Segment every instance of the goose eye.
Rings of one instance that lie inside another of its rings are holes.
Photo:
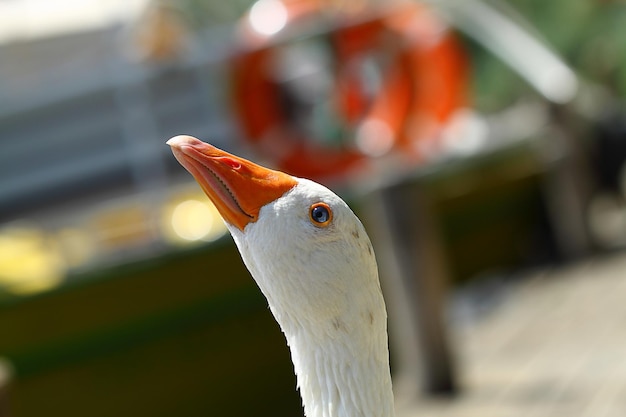
[[[310,220],[317,226],[321,227],[325,227],[329,225],[332,220],[332,211],[329,205],[325,203],[319,202],[321,203],[316,203],[311,206],[309,214],[310,216]]]

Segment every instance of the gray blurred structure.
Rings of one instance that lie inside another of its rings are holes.
[[[143,191],[162,185],[169,167],[176,165],[163,141],[173,135],[187,132],[228,147],[228,140],[235,134],[222,96],[225,87],[219,76],[219,68],[209,63],[207,58],[195,59],[192,55],[173,64],[144,64],[132,59],[132,50],[124,44],[129,41],[124,27],[119,26],[107,29],[0,45],[0,202],[0,221],[6,221],[34,210],[62,205],[79,197],[83,198],[116,190]],[[216,42],[220,37],[216,32],[211,39]]]

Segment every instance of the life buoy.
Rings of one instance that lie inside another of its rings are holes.
[[[452,113],[466,102],[467,60],[460,44],[448,27],[436,18],[425,6],[413,3],[390,11],[329,12],[322,2],[311,0],[260,0],[241,21],[242,49],[231,61],[232,99],[244,136],[279,168],[295,175],[316,178],[341,175],[374,157],[381,157],[393,151],[405,153],[417,161],[423,158],[421,149],[424,142],[436,140],[438,132]],[[266,8],[265,12],[254,14],[254,7]],[[326,29],[313,33],[321,27]]]

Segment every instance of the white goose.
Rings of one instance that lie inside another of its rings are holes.
[[[225,152],[190,136],[177,136],[168,141],[176,158],[194,177],[222,215],[247,267],[268,301],[270,309],[285,335],[289,346],[306,417],[389,417],[395,415],[389,364],[386,312],[379,282],[376,262],[370,241],[361,223],[345,202],[328,189],[314,182],[262,167],[249,161]]]

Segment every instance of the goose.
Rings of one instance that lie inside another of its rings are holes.
[[[179,135],[167,141],[180,164],[193,176],[221,214],[247,268],[266,299],[272,314],[283,332],[288,344],[305,415],[311,417],[394,417],[394,406],[389,361],[386,309],[381,290],[375,256],[368,236],[361,222],[344,201],[329,189],[315,182],[263,167],[243,158],[230,154],[191,136]]]

